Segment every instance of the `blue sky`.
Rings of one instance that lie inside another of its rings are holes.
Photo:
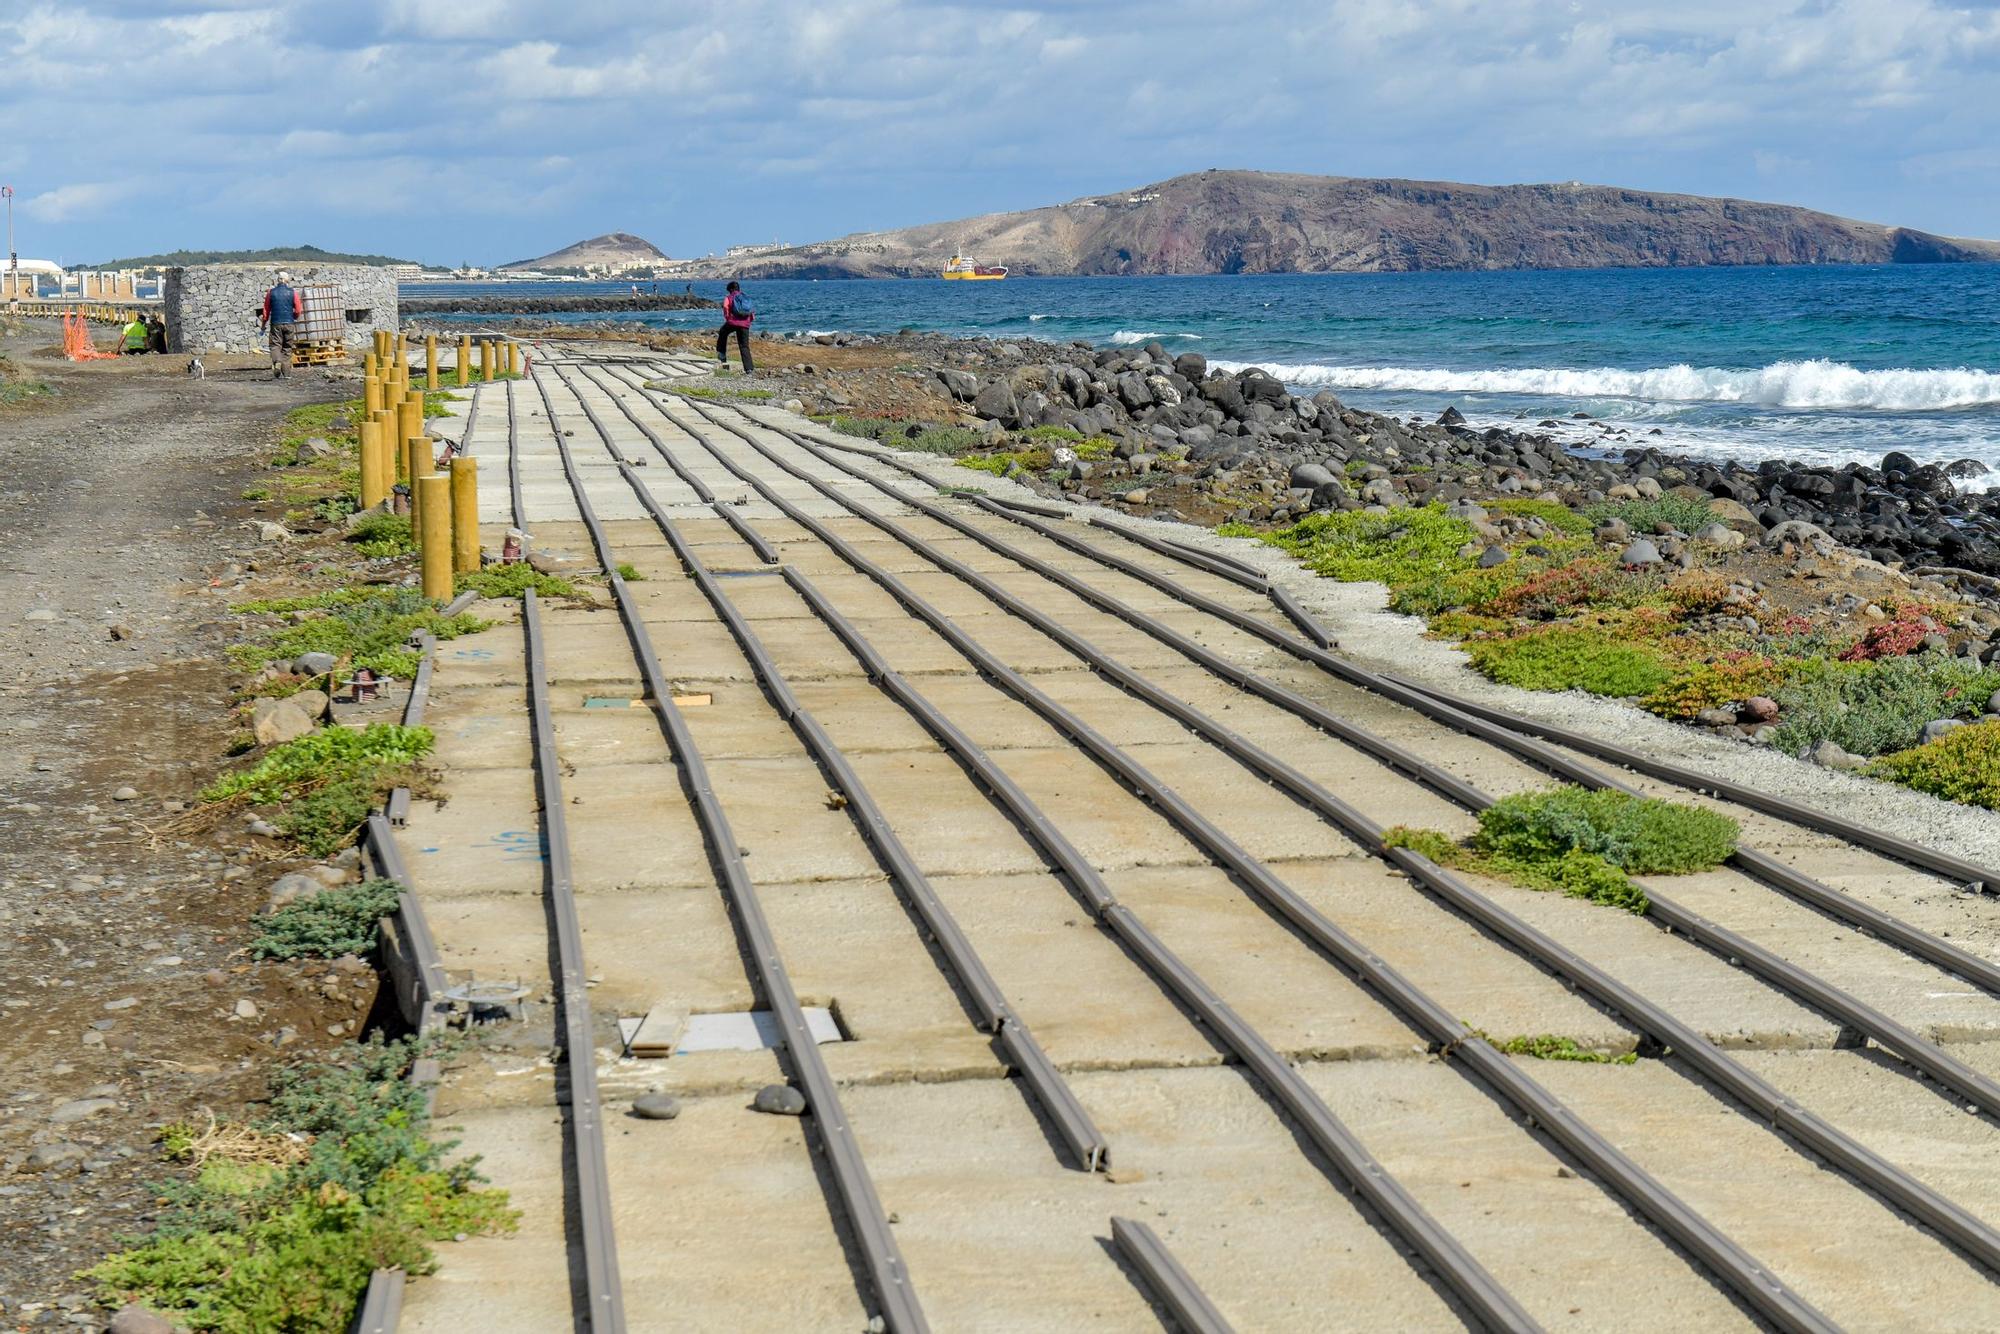
[[[76,262],[135,252],[308,243],[451,263],[527,258],[602,230],[634,230],[678,257],[774,238],[792,242],[1065,200],[1214,166],[1502,183],[1564,179],[1783,201],[1951,234],[2000,238],[2000,15],[1991,3],[1950,7],[1923,0],[1689,0],[1562,4],[1512,0],[1111,0],[949,5],[910,0],[758,0],[670,6],[655,0],[339,0],[312,4],[154,0],[0,0],[0,180],[14,185],[22,255]]]

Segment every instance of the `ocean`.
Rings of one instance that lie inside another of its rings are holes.
[[[1553,418],[1576,444],[1647,445],[1716,457],[1872,463],[1892,449],[1925,461],[1980,460],[1995,471],[1971,485],[2000,485],[2000,264],[1529,272],[1102,278],[1011,278],[1003,282],[887,281],[766,281],[749,284],[763,331],[892,333],[903,328],[971,335],[1130,344],[1157,340],[1172,352],[1198,351],[1225,368],[1259,364],[1299,390],[1330,389],[1353,406],[1428,417],[1454,405],[1472,422],[1529,425]],[[627,285],[564,283],[405,287],[414,294],[574,294],[627,291]],[[640,323],[679,330],[711,327],[712,312],[643,312]],[[1578,412],[1629,432],[1611,439]],[[720,297],[721,283],[695,283],[697,293]]]

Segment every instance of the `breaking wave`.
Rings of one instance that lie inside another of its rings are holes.
[[[1198,334],[1182,332],[1159,332],[1119,330],[1112,334],[1109,340],[1114,345],[1136,345],[1157,340],[1177,339],[1187,341],[1200,341],[1202,336]]]
[[[1487,393],[1585,398],[1610,397],[1691,402],[1738,403],[1777,408],[1923,411],[2000,404],[2000,373],[1966,368],[1864,370],[1826,359],[1777,362],[1753,371],[1679,365],[1644,370],[1539,368],[1468,370],[1292,364],[1214,362],[1217,368],[1234,371],[1256,364],[1287,383],[1304,386],[1445,393]],[[1113,342],[1139,342],[1155,336],[1120,333]]]

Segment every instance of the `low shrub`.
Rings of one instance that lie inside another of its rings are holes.
[[[1457,553],[1476,537],[1470,523],[1446,515],[1439,504],[1373,514],[1362,511],[1327,511],[1311,514],[1292,526],[1261,535],[1266,541],[1296,555],[1314,573],[1344,581],[1372,580],[1396,586],[1441,573],[1471,567],[1471,562]]]
[[[1619,640],[1601,628],[1553,626],[1507,637],[1478,640],[1466,646],[1473,667],[1495,681],[1531,690],[1552,691],[1575,689],[1603,696],[1644,696],[1660,689],[1672,676],[1659,651],[1648,643]]]
[[[1629,573],[1616,567],[1607,557],[1584,557],[1532,574],[1506,588],[1472,610],[1488,615],[1539,620],[1561,619],[1587,607],[1634,607],[1657,591],[1660,583],[1655,576]]]
[[[1939,718],[1974,716],[2000,684],[2000,670],[1982,669],[1939,654],[1922,655],[1853,662],[1812,659],[1794,664],[1784,684],[1771,696],[1781,708],[1780,721],[1770,740],[1781,749],[1792,753],[1830,739],[1853,754],[1870,756],[1917,746],[1924,724]]]
[[[319,784],[331,771],[355,766],[402,767],[427,755],[435,742],[431,729],[384,723],[357,729],[342,727],[324,728],[270,748],[254,767],[221,777],[201,792],[201,800],[213,802],[241,797],[254,804],[273,804],[292,799]]]
[[[1916,652],[1928,635],[1941,632],[1944,627],[1926,614],[1903,615],[1869,628],[1862,637],[1838,655],[1842,662],[1866,662],[1892,657],[1903,657]]]
[[[1498,1039],[1482,1034],[1496,1050],[1505,1054],[1530,1056],[1534,1059],[1628,1065],[1637,1062],[1637,1052],[1615,1054],[1584,1047],[1571,1038],[1558,1035],[1531,1035]]]
[[[347,954],[364,955],[373,951],[378,941],[380,919],[396,910],[401,888],[395,880],[377,879],[354,885],[330,887],[309,898],[286,905],[259,921],[259,932],[248,947],[253,957],[283,959],[306,957],[332,958]]]
[[[414,589],[343,590],[317,598],[248,605],[283,610],[321,610],[325,613],[276,630],[260,642],[231,648],[230,656],[241,667],[252,668],[297,657],[306,652],[321,651],[405,680],[415,672],[419,654],[407,645],[411,635],[424,630],[441,642],[485,628],[487,623],[469,614],[445,617],[437,606]]]
[[[161,1190],[166,1206],[153,1232],[84,1273],[105,1305],[141,1304],[186,1327],[225,1334],[344,1334],[376,1267],[397,1267],[412,1275],[430,1274],[437,1265],[430,1243],[457,1235],[509,1232],[518,1221],[503,1192],[482,1189],[474,1161],[445,1162],[453,1143],[430,1138],[424,1091],[404,1078],[416,1058],[437,1053],[438,1044],[414,1039],[393,1043],[376,1040],[346,1051],[341,1059],[284,1068],[274,1073],[268,1115],[207,1158],[194,1180]],[[171,1126],[162,1137],[169,1156],[185,1156],[196,1137]]]
[[[1385,832],[1386,846],[1410,848],[1436,863],[1502,879],[1532,890],[1561,893],[1643,915],[1649,905],[1642,889],[1615,866],[1590,853],[1572,851],[1555,857],[1530,858],[1494,853],[1475,844],[1458,844],[1436,831],[1397,827]]]
[[[1586,506],[1581,513],[1586,522],[1596,524],[1612,518],[1620,519],[1636,532],[1657,533],[1669,526],[1680,532],[1691,534],[1715,519],[1710,500],[1664,494],[1656,500],[1609,501]]]
[[[2000,724],[1982,722],[1952,730],[1935,741],[1882,756],[1870,768],[1871,773],[1946,800],[2000,810]]]
[[[917,452],[945,456],[953,456],[970,450],[983,442],[984,437],[979,431],[963,427],[932,426],[921,429],[913,436],[906,433],[898,443],[901,448]]]
[[[1592,530],[1592,522],[1559,501],[1527,497],[1504,497],[1480,502],[1490,514],[1539,519],[1547,527],[1559,534],[1571,537],[1588,537]]]

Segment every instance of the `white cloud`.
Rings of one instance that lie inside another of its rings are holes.
[[[532,253],[592,231],[671,217],[683,230],[653,238],[674,252],[703,251],[776,228],[798,239],[1109,191],[1212,165],[1486,181],[1583,179],[1740,195],[1784,179],[1831,192],[1797,201],[1961,234],[2000,234],[2000,186],[1973,166],[2000,137],[2000,12],[1925,0],[1334,0],[1307,6],[1271,0],[1157,0],[1140,11],[1095,0],[773,0],[731,8],[660,6],[651,0],[441,6],[426,0],[358,0],[333,8],[301,0],[35,0],[0,10],[0,122],[13,181],[65,235],[42,246],[79,251],[238,243],[277,230],[354,248]],[[395,209],[351,183],[362,169],[389,171],[450,209]],[[145,210],[109,209],[104,182],[126,182]]]
[[[27,218],[48,223],[61,223],[99,216],[131,194],[130,187],[122,184],[97,182],[62,185],[29,197],[22,203],[22,212]]]

